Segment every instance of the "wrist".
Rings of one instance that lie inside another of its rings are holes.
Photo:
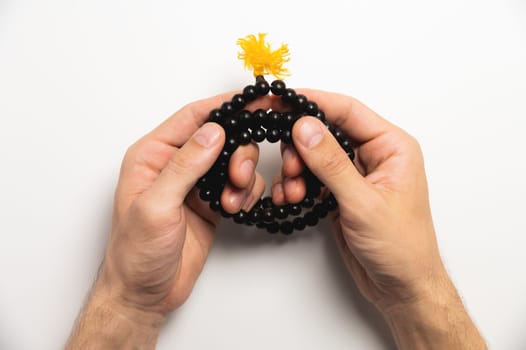
[[[120,284],[116,279],[111,277],[112,276],[107,265],[103,265],[100,271],[99,276],[91,293],[90,304],[103,308],[113,313],[131,326],[144,331],[158,332],[160,329],[167,315],[159,311],[143,308],[128,300],[124,291],[125,287]]]
[[[424,285],[420,286],[418,297],[409,302],[392,305],[382,311],[399,349],[459,349],[463,348],[486,349],[484,341],[464,308],[462,301],[450,279],[445,272],[440,276],[429,281]]]
[[[111,292],[111,288],[101,279],[98,279],[82,312],[65,349],[103,348],[134,349],[154,349],[164,318],[162,314],[149,312],[131,307],[122,302]]]

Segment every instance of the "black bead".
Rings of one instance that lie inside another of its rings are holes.
[[[202,189],[200,188],[209,187],[209,182],[210,182],[207,176],[206,175],[198,179],[197,184],[196,182],[196,187]]]
[[[321,121],[324,122],[326,121],[325,113],[321,110],[318,110],[318,113],[316,113],[315,117]]]
[[[251,134],[249,131],[245,130],[243,131],[241,131],[238,135],[238,141],[240,145],[245,145],[250,143],[251,141]]]
[[[347,155],[350,160],[353,161],[355,157],[355,153],[351,148],[348,152],[347,150]]]
[[[262,215],[261,210],[258,209],[260,208],[253,208],[249,213],[249,217],[251,221],[256,222],[256,223],[261,221],[262,219]]]
[[[307,212],[304,217],[304,221],[307,226],[315,226],[318,222],[319,220],[317,216],[312,212]]]
[[[213,122],[220,123],[221,119],[222,121],[223,114],[220,109],[214,109],[210,112],[209,116],[208,121]]]
[[[311,184],[307,184],[307,196],[314,198],[318,197],[321,193],[321,188],[320,186],[316,184],[310,183]]]
[[[221,216],[225,218],[230,218],[234,215],[230,213],[225,210],[221,207],[220,212]]]
[[[263,221],[269,223],[267,222],[272,222],[274,219],[273,211],[272,208],[265,208],[264,210],[263,208],[262,215]]]
[[[263,126],[267,128],[277,128],[279,125],[281,121],[282,116],[281,113],[275,111],[271,111],[267,113],[267,117],[264,121],[264,125]]]
[[[221,111],[225,117],[226,116],[233,114],[234,110],[234,109],[231,102],[224,102],[221,107]]]
[[[346,152],[352,149],[352,144],[350,140],[348,139],[344,139],[344,140],[340,142],[340,145]]]
[[[237,119],[233,116],[232,116],[224,119],[223,123],[221,123],[223,126],[227,131],[235,131],[239,127],[239,123]]]
[[[239,113],[238,117],[239,123],[241,126],[241,127],[246,129],[248,128],[252,128],[252,119],[253,121],[252,113],[249,112],[251,111],[243,110]]]
[[[286,144],[292,144],[292,136],[291,131],[287,129],[288,130],[283,130],[281,133],[281,141]]]
[[[272,208],[273,206],[272,197],[268,196],[261,199],[261,207],[264,208]]]
[[[242,210],[241,209],[238,213],[234,214],[233,218],[236,223],[244,223],[247,219],[247,215],[246,211]]]
[[[303,176],[305,181],[307,184],[307,186],[311,185],[322,186],[323,184],[311,171],[309,168],[305,168],[303,172],[302,171],[302,176]]]
[[[324,124],[326,124],[327,128],[331,134],[335,132],[336,127],[326,120]]]
[[[301,202],[301,206],[305,208],[310,208],[314,205],[314,201],[312,197],[310,197],[307,195]]]
[[[267,112],[265,110],[261,109],[257,109],[253,114],[253,125],[250,127],[253,129],[258,127],[263,126],[264,123],[267,116]]]
[[[209,201],[215,197],[216,196],[214,191],[212,189],[208,188],[202,188],[199,192],[199,197],[204,201]]]
[[[333,194],[331,192],[324,200],[324,201],[326,204],[329,211],[333,210],[337,208],[337,202]]]
[[[221,159],[217,159],[213,166],[213,170],[216,171],[221,171],[225,170],[228,166],[229,162]]]
[[[294,229],[299,230],[303,230],[306,226],[305,222],[304,222],[303,218],[297,217],[292,222]]]
[[[221,209],[221,204],[219,199],[211,200],[209,205],[211,209],[212,210],[216,212],[220,211]]]
[[[280,224],[280,230],[283,234],[288,235],[292,234],[294,228],[292,222],[288,221],[285,221]]]
[[[224,146],[224,150],[228,151],[228,152],[232,153],[237,149],[238,145],[238,144],[237,140],[233,137],[229,137],[226,141]]]
[[[296,97],[295,102],[294,101],[295,106],[298,110],[303,111],[306,106],[308,102],[308,100],[306,96],[302,94],[298,94]]]
[[[262,96],[267,95],[270,90],[270,86],[268,82],[261,76],[257,76],[259,77],[256,77],[255,89],[257,94],[260,96]]]
[[[254,141],[258,143],[263,141],[264,139],[265,141],[266,134],[265,130],[261,128],[256,128],[258,129],[253,129],[251,133],[251,136]]]
[[[240,94],[235,94],[237,95],[234,95],[231,101],[232,106],[234,110],[238,110],[244,108],[246,104],[244,97]]]
[[[286,87],[285,83],[281,80],[276,80],[271,83],[271,92],[275,95],[281,95],[285,91]]]
[[[314,206],[312,211],[320,218],[322,218],[326,217],[328,213],[328,209],[326,204],[322,202],[323,203],[318,203]]]
[[[266,225],[266,227],[267,231],[272,234],[274,234],[278,232],[280,228],[280,225],[276,222],[272,222]]]
[[[281,118],[279,123],[279,127],[283,129],[291,129],[294,122],[296,118],[292,112],[284,112],[286,113],[282,113]]]
[[[274,218],[275,217],[279,219],[283,219],[287,217],[288,215],[288,211],[286,206],[274,206],[273,211]]]
[[[229,161],[231,156],[231,152],[227,151],[228,150],[223,149],[220,154],[218,158],[218,161],[224,161],[228,162]]]
[[[243,90],[243,96],[246,102],[252,101],[256,99],[257,98],[257,94],[256,89],[254,85],[247,85]]]
[[[281,97],[283,102],[291,104],[294,104],[295,101],[297,96],[295,91],[293,89],[287,88]]]
[[[274,143],[280,140],[281,134],[279,130],[280,129],[276,129],[272,128],[274,129],[268,129],[266,133],[266,137],[267,139],[270,143]]]
[[[213,183],[219,186],[223,186],[228,180],[228,172],[226,169],[213,174],[212,179]]]
[[[346,137],[343,131],[339,128],[335,128],[333,135],[338,141],[339,142],[343,141],[345,138]]]
[[[318,107],[316,103],[312,101],[308,101],[304,109],[307,114],[315,117],[318,112]]]
[[[298,204],[289,204],[288,207],[288,211],[290,215],[296,216],[300,214],[302,210],[301,206]]]

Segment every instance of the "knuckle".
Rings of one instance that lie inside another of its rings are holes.
[[[347,157],[343,155],[341,151],[335,152],[329,152],[325,154],[322,158],[321,169],[330,176],[334,176],[335,177],[340,175],[346,172],[349,166],[349,161]]]
[[[192,170],[193,166],[192,162],[183,155],[182,152],[177,152],[174,156],[170,158],[166,167],[167,170],[176,174],[182,174],[193,171]]]
[[[137,157],[138,147],[136,142],[128,147],[124,155],[123,163],[129,163],[134,161]]]
[[[414,155],[418,155],[418,156],[422,155],[422,150],[420,142],[413,136],[409,133],[405,133],[405,142],[407,146],[407,147]]]

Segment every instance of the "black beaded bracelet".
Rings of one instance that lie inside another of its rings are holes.
[[[270,197],[261,198],[249,212],[242,210],[234,214],[230,214],[223,209],[220,202],[220,197],[228,178],[228,166],[231,156],[240,145],[244,145],[254,142],[258,143],[266,140],[271,143],[280,141],[286,144],[292,144],[292,128],[295,122],[305,116],[312,116],[323,122],[345,151],[352,162],[355,156],[350,139],[345,135],[341,129],[336,128],[327,121],[324,113],[315,102],[308,100],[305,95],[297,94],[294,89],[287,88],[283,80],[274,80],[270,86],[263,76],[257,76],[254,85],[249,85],[244,88],[242,93],[234,95],[231,101],[224,102],[220,107],[211,111],[207,121],[217,123],[223,127],[226,135],[226,139],[222,152],[210,170],[202,177],[198,181],[196,185],[199,189],[199,195],[202,200],[209,202],[210,207],[213,211],[220,212],[223,217],[233,219],[237,224],[254,225],[271,233],[281,232],[287,236],[295,230],[302,230],[308,226],[314,226],[332,210],[338,206],[335,198],[331,192],[320,198],[324,185],[306,166],[302,174],[306,184],[306,197],[300,202],[295,204],[275,205]],[[283,112],[259,110],[252,112],[245,109],[246,104],[270,93],[280,97],[285,104],[290,107],[290,111]]]

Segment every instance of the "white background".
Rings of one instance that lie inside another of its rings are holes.
[[[524,349],[526,345],[526,256],[526,163],[526,3],[522,1],[324,1],[320,2],[278,1],[29,1],[0,0],[0,326],[0,349],[56,349],[62,347],[95,276],[109,231],[112,197],[122,156],[129,145],[187,102],[244,86],[253,79],[236,58],[236,39],[249,33],[268,32],[272,43],[288,42],[292,55],[288,85],[337,91],[355,96],[420,139],[425,156],[433,211],[442,256],[476,324],[493,349]],[[227,223],[221,226],[211,256],[190,300],[168,320],[157,348],[161,349],[393,349],[393,341],[380,315],[362,299],[343,267],[324,224],[302,235],[278,240]],[[267,179],[281,164],[276,146],[264,146],[262,159]]]

